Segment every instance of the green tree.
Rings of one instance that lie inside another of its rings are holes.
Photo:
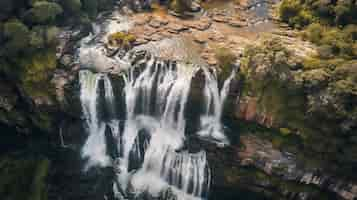
[[[289,23],[290,18],[297,16],[298,14],[301,10],[302,9],[301,6],[300,2],[297,0],[284,0],[281,5],[279,9],[280,18],[285,22]]]
[[[329,17],[333,12],[333,5],[330,3],[333,1],[319,0],[314,0],[311,6],[316,13],[318,15],[324,17]]]
[[[307,39],[314,43],[319,44],[323,36],[324,28],[318,23],[313,23],[309,25],[306,30]]]
[[[113,3],[113,0],[98,0],[98,9],[101,10],[109,9]]]
[[[36,27],[34,27],[31,32],[29,38],[29,42],[30,46],[36,49],[40,49],[44,47],[45,43],[43,35],[44,35],[44,32],[42,27],[38,26]]]
[[[353,17],[353,15],[356,15],[357,9],[356,5],[353,2],[353,0],[339,0],[334,8],[335,16],[335,23],[344,25],[351,21]]]
[[[64,11],[63,10],[62,8],[59,4],[51,2],[41,1],[39,1],[34,3],[34,7],[28,11],[27,12],[25,16],[26,20],[28,20],[32,23],[39,24],[45,24],[54,22],[55,18]]]
[[[83,8],[86,13],[88,13],[88,15],[92,18],[96,16],[98,11],[98,1],[96,0],[82,0]]]
[[[45,37],[46,45],[48,46],[52,46],[56,44],[57,42],[57,36],[59,32],[59,29],[57,27],[53,26],[49,27],[45,30]]]
[[[62,6],[64,9],[64,11],[69,13],[73,15],[77,15],[81,11],[82,5],[81,1],[79,0],[63,0],[60,2]]]
[[[6,43],[5,42],[5,47],[7,54],[15,54],[25,49],[28,45],[29,38],[28,37],[30,31],[29,30],[23,23],[18,20],[12,20],[5,23],[3,32]]]

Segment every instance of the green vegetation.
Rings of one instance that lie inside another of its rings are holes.
[[[25,199],[34,200],[46,200],[47,198],[46,184],[45,183],[48,172],[50,165],[49,160],[45,159],[16,159],[9,157],[0,157],[0,174],[1,178],[0,183],[0,194],[3,200],[21,200]]]
[[[346,176],[350,176],[354,173],[353,169],[356,165],[357,141],[353,139],[355,135],[354,131],[357,126],[357,110],[356,106],[357,98],[357,61],[345,55],[333,55],[328,59],[322,59],[321,56],[317,57],[307,58],[303,61],[296,60],[281,44],[278,40],[272,39],[259,46],[253,46],[246,50],[242,64],[240,76],[244,81],[241,98],[256,100],[256,112],[260,114],[258,120],[266,126],[276,128],[279,134],[272,134],[270,139],[275,147],[299,153],[300,157],[307,165],[315,166]],[[293,143],[288,143],[294,135]],[[315,36],[321,34],[314,32]]]
[[[32,8],[25,13],[25,20],[26,20],[33,24],[49,24],[53,23],[57,16],[63,12],[63,10],[61,6],[56,3],[44,1],[38,1],[34,3],[33,2]]]
[[[279,10],[280,16],[283,21],[286,22],[292,26],[299,28],[301,28],[314,22],[320,23],[326,25],[338,25],[357,24],[357,7],[356,0],[337,0],[333,1],[317,0],[283,0]]]
[[[230,49],[224,48],[218,48],[215,52],[215,56],[218,61],[218,65],[222,68],[229,68],[233,65],[236,60],[236,56],[234,54]]]
[[[307,120],[305,126],[311,130],[309,133],[305,132],[304,143],[307,155],[314,156],[319,155],[316,160],[327,162],[330,169],[336,170],[346,175],[350,173],[355,165],[355,156],[357,152],[355,147],[357,143],[353,139],[354,135],[352,130],[356,128],[357,111],[355,106],[357,98],[357,60],[357,0],[343,0],[331,1],[317,0],[313,1],[297,0],[284,0],[281,5],[279,10],[281,19],[292,27],[303,29],[302,37],[317,45],[318,56],[305,59],[302,64],[303,70],[295,74],[295,78],[301,82],[303,86],[306,100],[305,105],[307,109],[305,113]]]
[[[190,11],[189,10],[191,7],[191,2],[192,4],[191,0],[170,0],[169,6],[170,8],[171,9],[177,13],[182,14],[186,11]]]
[[[311,199],[324,200],[335,199],[333,195],[321,190],[315,186],[302,184],[291,181],[283,181],[280,177],[264,173],[264,172],[258,169],[251,167],[233,167],[224,171],[225,178],[227,181],[227,187],[238,188],[246,188],[255,191],[259,191],[264,192],[264,197],[269,197],[273,199],[285,199],[295,194],[300,193],[308,192]],[[274,170],[279,170],[278,168]]]
[[[316,0],[312,1],[300,0],[284,0],[279,7],[279,12],[281,20],[289,24],[290,26],[301,29],[305,29],[304,38],[314,43],[319,46],[318,50],[319,54],[322,59],[330,59],[337,56],[346,59],[357,59],[357,50],[356,52],[357,45],[356,41],[357,37],[357,0],[338,0],[334,1]]]
[[[357,59],[357,42],[356,44],[357,36],[357,25],[348,25],[343,28],[331,27],[327,27],[322,25],[318,23],[311,23],[306,29],[303,35],[304,38],[318,45],[318,49],[319,55],[322,59],[330,59],[336,57],[340,57],[346,59]]]
[[[134,35],[127,33],[121,32],[117,32],[108,36],[108,41],[109,45],[119,47],[125,48],[129,48],[131,47],[133,42],[135,42],[136,38]]]
[[[79,26],[85,31],[89,30],[90,26],[90,19],[94,19],[98,13],[104,9],[110,8],[113,4],[115,0],[15,0],[0,0],[0,47],[0,74],[1,80],[10,80],[15,87],[33,103],[26,101],[28,104],[37,106],[41,104],[52,105],[56,103],[55,92],[55,88],[51,81],[52,75],[57,66],[56,47],[58,43],[57,38],[61,26]],[[0,115],[6,115],[0,117],[2,122],[10,121],[15,117],[21,119],[26,118],[33,125],[47,132],[53,124],[49,114],[39,108],[25,108],[27,113],[29,109],[33,111],[30,116],[16,117],[21,115],[14,111],[7,113],[7,111],[1,111]]]
[[[221,72],[220,74],[221,78],[225,80],[231,73],[232,71],[232,67],[235,63],[237,58],[235,54],[229,49],[225,48],[217,48],[215,51],[215,58],[216,58],[218,62],[218,66],[220,67]]]

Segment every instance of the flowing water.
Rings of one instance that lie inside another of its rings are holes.
[[[188,98],[192,79],[200,68],[192,65],[159,61],[153,58],[148,58],[144,67],[132,67],[122,75],[125,84],[122,90],[123,94],[114,94],[111,81],[106,74],[100,73],[96,74],[89,71],[81,71],[79,75],[81,90],[81,101],[88,134],[88,138],[82,150],[82,156],[88,159],[87,168],[94,166],[112,166],[117,169],[117,178],[113,186],[118,196],[137,195],[147,191],[153,196],[159,196],[168,189],[179,199],[192,199],[207,198],[210,184],[210,170],[206,158],[206,154],[203,150],[192,154],[185,146],[186,132],[185,108]],[[203,68],[205,79],[204,111],[201,118],[202,126],[198,134],[215,142],[226,144],[230,143],[222,130],[220,120],[224,100],[227,94],[234,72],[225,82],[220,91],[218,87],[218,83],[215,73]],[[108,140],[105,133],[109,127],[115,145],[116,156],[110,155],[107,146]],[[125,100],[125,113],[116,114],[115,101],[122,96]],[[100,109],[107,110],[107,117],[103,118]],[[119,115],[125,115],[121,129]]]
[[[204,150],[193,152],[187,144],[188,135],[193,135],[220,145],[228,145],[229,141],[222,128],[221,119],[224,103],[229,91],[231,81],[235,78],[235,69],[221,87],[215,71],[202,66],[173,61],[163,61],[145,51],[145,53],[134,51],[121,58],[104,58],[102,49],[92,42],[95,36],[89,36],[79,50],[79,60],[84,68],[98,69],[108,67],[103,65],[114,64],[123,69],[113,75],[102,72],[96,73],[84,69],[79,73],[80,91],[80,98],[88,137],[82,149],[82,157],[86,159],[86,170],[92,167],[112,167],[115,172],[115,180],[107,180],[113,182],[113,191],[117,199],[142,199],[141,195],[148,195],[152,198],[185,200],[194,199],[208,199],[211,181],[211,173]],[[190,112],[186,107],[188,102],[193,81],[203,81],[204,87],[201,97],[203,104],[202,113],[198,113],[201,124],[196,128],[200,131],[191,134],[187,129],[186,112]],[[197,74],[203,75],[204,80],[194,79]],[[95,61],[95,67],[91,61]],[[118,79],[109,78],[112,76]]]

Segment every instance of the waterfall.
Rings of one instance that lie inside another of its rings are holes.
[[[105,128],[106,124],[98,115],[99,82],[102,80],[104,81],[105,95],[105,99],[106,105],[109,105],[109,110],[113,109],[114,103],[114,97],[113,92],[110,81],[107,75],[103,74],[94,74],[89,71],[79,71],[79,80],[81,88],[80,99],[81,99],[82,107],[83,112],[86,123],[86,128],[89,135],[87,140],[82,150],[82,156],[89,159],[87,167],[90,167],[95,165],[106,166],[108,165],[110,160],[108,156],[106,151],[105,132]]]
[[[223,145],[229,145],[229,139],[225,136],[221,122],[221,120],[224,104],[228,94],[231,81],[233,80],[237,70],[237,68],[233,69],[230,75],[224,82],[223,87],[219,91],[218,80],[217,75],[215,69],[212,73],[208,68],[202,68],[205,76],[205,85],[204,89],[205,107],[205,112],[201,116],[201,129],[198,133],[201,137],[215,140],[218,144]]]
[[[118,199],[129,199],[144,193],[148,193],[154,197],[158,197],[168,193],[174,195],[176,200],[207,199],[212,178],[205,151],[191,153],[189,146],[185,145],[186,135],[186,125],[185,112],[193,78],[200,68],[195,65],[159,60],[146,53],[141,60],[124,71],[121,75],[123,82],[120,95],[115,93],[109,76],[103,73],[93,73],[86,70],[80,71],[79,78],[81,89],[80,96],[88,137],[82,150],[82,156],[87,159],[87,169],[93,166],[113,166],[115,173],[115,180],[113,184],[113,192]],[[228,93],[230,84],[235,75],[234,70],[219,90],[217,77],[216,73],[211,71],[206,68],[202,68],[205,79],[205,84],[203,92],[204,104],[204,111],[200,116],[201,124],[198,136],[210,139],[218,143],[229,144],[228,139],[224,134],[220,120],[223,110],[223,105]],[[117,102],[120,98],[124,99],[123,108],[126,113],[118,113]],[[114,153],[110,154],[107,147],[114,148]],[[108,132],[110,137],[110,141],[108,143]]]
[[[186,65],[173,62],[169,63],[156,60],[153,58],[148,58],[145,69],[138,75],[135,74],[137,68],[132,68],[124,75],[125,85],[124,90],[126,101],[126,106],[127,118],[121,139],[122,143],[122,152],[119,166],[121,172],[118,176],[118,182],[121,183],[121,190],[127,190],[129,183],[136,192],[150,191],[151,194],[158,194],[164,190],[171,189],[179,198],[188,199],[187,195],[194,197],[203,197],[207,193],[209,184],[210,175],[205,152],[200,152],[195,154],[191,154],[187,152],[174,152],[182,149],[185,136],[185,123],[184,112],[190,88],[192,78],[196,69],[194,66]],[[146,141],[144,155],[139,152],[140,144],[137,139],[140,135],[140,130],[144,130],[150,139]],[[134,174],[130,173],[130,162],[137,160],[143,160],[142,167]],[[135,158],[129,152],[136,151]],[[182,194],[186,195],[184,198]]]

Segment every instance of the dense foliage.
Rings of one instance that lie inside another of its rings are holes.
[[[328,166],[346,174],[350,173],[354,170],[356,157],[356,137],[353,131],[357,123],[357,111],[355,107],[357,100],[357,73],[356,69],[357,65],[357,0],[283,0],[279,9],[280,19],[295,28],[303,29],[303,38],[313,43],[317,46],[318,55],[306,58],[302,64],[302,71],[295,73],[294,78],[296,83],[302,83],[302,89],[304,96],[304,100],[301,108],[304,112],[301,118],[303,122],[308,115],[311,120],[303,123],[304,130],[301,134],[305,134],[303,142],[305,149],[313,155],[320,155],[318,160],[323,160],[329,162]]]
[[[328,60],[317,58],[308,58],[302,63],[294,58],[293,54],[286,49],[278,40],[271,40],[260,46],[253,46],[245,51],[241,75],[245,83],[242,92],[242,97],[257,99],[257,107],[258,113],[262,113],[266,118],[271,119],[271,124],[280,131],[280,136],[271,135],[272,143],[277,147],[298,154],[303,161],[308,165],[333,171],[348,176],[354,173],[356,167],[357,143],[355,130],[357,126],[357,110],[356,106],[357,100],[357,61],[338,58]]]
[[[55,54],[55,50],[57,42],[57,36],[59,32],[59,27],[63,25],[80,25],[83,27],[89,27],[90,23],[90,19],[94,18],[100,10],[106,9],[112,7],[114,0],[15,0],[0,0],[0,47],[0,74],[12,80],[17,81],[27,94],[31,96],[35,94],[34,86],[49,82],[48,72],[55,69],[57,63]]]
[[[281,18],[283,21],[288,23],[293,26],[298,27],[302,27],[307,25],[313,22],[317,22],[330,25],[336,25],[357,24],[357,0],[284,0],[281,5],[279,10]]]
[[[357,45],[356,41],[357,37],[357,0],[288,0],[284,0],[281,4],[279,11],[281,20],[296,28],[306,28],[305,31],[304,37],[319,46],[319,53],[322,59],[329,59],[338,56],[347,59],[355,59],[357,56]]]

